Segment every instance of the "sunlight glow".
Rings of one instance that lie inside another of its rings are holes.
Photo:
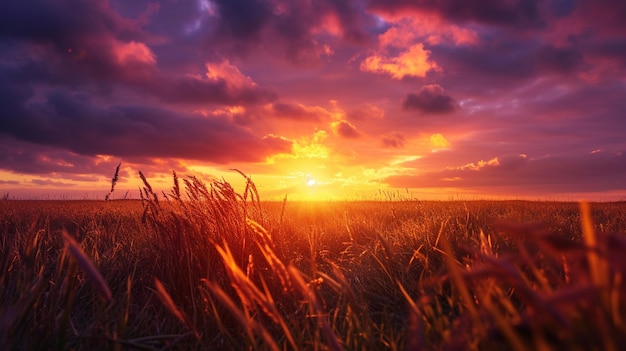
[[[308,187],[312,187],[316,185],[317,183],[317,181],[313,178],[311,176],[307,175],[307,179],[306,184]]]

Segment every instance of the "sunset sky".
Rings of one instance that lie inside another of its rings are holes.
[[[0,2],[0,193],[13,198],[105,198],[116,167],[121,161],[120,179],[112,198],[138,197],[140,169],[157,188],[171,188],[173,169],[182,177],[194,175],[206,181],[223,178],[237,186],[243,178],[233,168],[252,176],[263,199],[384,199],[392,195],[422,199],[461,199],[626,200],[626,1],[620,0],[413,0],[187,0],[156,1],[130,0],[30,0]]]

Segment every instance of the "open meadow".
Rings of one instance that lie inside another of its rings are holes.
[[[504,201],[265,202],[259,199],[251,180],[241,195],[224,182],[205,184],[194,178],[181,181],[174,175],[175,185],[167,194],[156,194],[145,181],[141,201],[0,201],[0,342],[8,350],[127,350],[191,349],[240,350],[505,350],[618,350],[626,348],[626,254],[626,203],[575,203]]]

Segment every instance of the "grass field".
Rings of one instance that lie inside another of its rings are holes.
[[[615,350],[626,349],[626,287],[623,281],[626,265],[626,207],[626,203],[570,203],[514,201],[424,202],[415,201],[306,203],[261,201],[251,181],[241,195],[224,182],[205,184],[194,178],[180,180],[174,175],[175,186],[167,194],[156,194],[146,180],[141,201],[0,201],[0,344],[11,350],[127,350],[189,349],[260,350]]]

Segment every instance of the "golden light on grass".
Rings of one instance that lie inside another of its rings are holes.
[[[108,302],[112,302],[112,294],[106,282],[98,270],[89,258],[83,251],[75,240],[64,230],[61,233],[66,248],[78,264],[85,274],[88,279],[93,285],[101,298]]]
[[[588,204],[505,201],[447,202],[412,201],[316,203],[260,202],[254,183],[242,173],[247,184],[241,194],[219,179],[206,184],[193,177],[179,179],[174,172],[174,186],[169,193],[157,193],[144,183],[144,202],[0,202],[0,214],[6,234],[1,241],[0,281],[7,282],[2,293],[9,305],[0,307],[10,317],[0,323],[0,342],[8,349],[47,349],[50,344],[59,349],[182,349],[273,350],[466,349],[471,350],[626,349],[624,315],[626,261],[621,253],[626,249],[624,203],[593,203],[596,231]],[[77,222],[82,239],[80,243],[55,225],[69,226]],[[312,173],[322,189],[337,178],[336,174]],[[121,293],[118,304],[94,304],[95,292],[108,302],[112,300],[110,288]],[[48,218],[35,222],[23,212],[35,209]],[[96,267],[100,254],[106,265],[107,284]],[[45,235],[48,230],[60,233],[66,249],[58,251],[59,238]],[[295,180],[306,190],[305,172]],[[535,220],[545,224],[524,224]],[[75,279],[78,270],[84,279]]]

